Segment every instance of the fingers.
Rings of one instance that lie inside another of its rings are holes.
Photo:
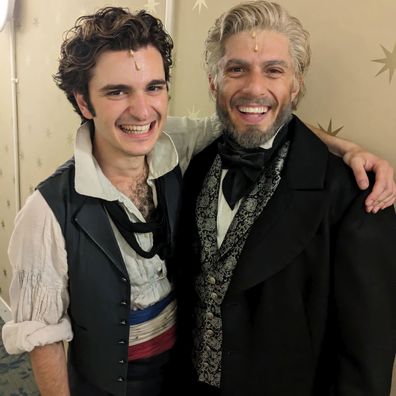
[[[372,190],[366,199],[365,203],[367,212],[371,213],[375,213],[394,204],[396,197],[396,187],[394,179],[394,171],[389,162],[378,157],[368,152],[358,149],[360,150],[353,150],[345,154],[343,158],[346,163],[352,168],[356,181],[360,189],[364,190],[369,187],[369,180],[367,174],[368,171],[373,171],[375,174],[375,182]]]
[[[377,199],[375,193],[368,196],[365,203],[366,205],[366,211],[369,213],[375,213],[392,205],[395,203],[396,193],[394,188],[392,192],[387,195],[382,194],[381,193]],[[386,191],[385,194],[387,194]]]
[[[368,188],[369,186],[369,180],[366,172],[365,165],[365,161],[360,157],[353,157],[349,159],[349,166],[351,167],[355,177],[357,183],[360,189],[364,190]]]
[[[373,169],[375,173],[376,177],[372,192],[368,196],[365,202],[366,206],[366,211],[370,213],[376,213],[381,210],[394,204],[396,197],[396,187],[395,183],[393,179],[393,169],[387,161],[380,161],[375,165]]]

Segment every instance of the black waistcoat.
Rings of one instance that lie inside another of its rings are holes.
[[[126,384],[129,329],[128,320],[130,305],[130,284],[127,271],[109,221],[101,200],[78,194],[74,188],[74,177],[75,173],[74,158],[64,164],[50,177],[38,186],[40,192],[48,203],[58,221],[65,239],[67,256],[69,281],[68,288],[70,299],[69,313],[74,336],[69,349],[69,373],[75,370],[94,386],[104,391],[119,396],[126,394]],[[175,226],[180,205],[181,173],[179,165],[158,180],[162,183],[167,208],[172,244],[174,240]]]

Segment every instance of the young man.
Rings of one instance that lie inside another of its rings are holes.
[[[300,22],[275,3],[257,1],[240,4],[222,15],[210,30],[206,42],[206,57],[210,86],[216,100],[217,113],[224,127],[223,136],[194,158],[185,174],[180,249],[176,249],[181,273],[178,285],[182,347],[188,351],[185,343],[192,343],[193,371],[198,395],[247,396],[331,396],[389,396],[395,351],[396,315],[396,219],[393,206],[376,215],[365,213],[364,203],[367,193],[359,191],[349,169],[322,144],[291,111],[296,108],[304,87],[304,76],[310,61],[309,39]],[[193,327],[192,340],[188,339],[188,325]]]
[[[9,250],[14,276],[10,292],[14,319],[3,327],[3,337],[7,350],[12,353],[30,351],[35,376],[42,395],[120,395],[149,396],[166,393],[164,383],[175,338],[174,330],[176,305],[174,301],[172,279],[168,274],[167,260],[172,252],[179,203],[181,176],[193,154],[199,151],[219,134],[216,121],[170,120],[177,130],[172,132],[172,138],[162,132],[167,113],[169,70],[171,63],[172,42],[159,20],[144,12],[133,14],[121,8],[109,7],[79,19],[64,41],[56,80],[84,122],[77,132],[74,158],[62,166],[34,192],[18,215]],[[65,359],[62,341],[70,341],[68,367]]]
[[[173,44],[159,20],[144,12],[133,15],[122,8],[104,8],[95,14],[79,18],[62,45],[59,71],[55,79],[85,123],[77,131],[75,156],[39,186],[17,217],[15,230],[10,243],[9,254],[14,270],[14,279],[10,291],[15,321],[4,325],[3,336],[7,350],[13,353],[29,350],[36,380],[42,395],[159,395],[163,389],[163,382],[175,336],[175,315],[176,305],[166,262],[172,250],[175,223],[179,204],[181,175],[192,154],[202,149],[212,137],[204,133],[192,135],[183,131],[172,138],[162,132],[167,115],[169,71]],[[71,341],[67,369],[62,341]]]

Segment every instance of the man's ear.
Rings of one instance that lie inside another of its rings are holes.
[[[302,80],[299,79],[295,77],[293,80],[293,85],[291,93],[291,102],[294,102],[297,97],[301,87],[303,83]]]
[[[82,93],[74,92],[74,96],[80,110],[83,115],[86,119],[93,119],[94,116],[89,109],[89,107]]]
[[[208,76],[209,84],[210,91],[212,95],[216,96],[217,89],[215,81],[212,75],[209,74]]]

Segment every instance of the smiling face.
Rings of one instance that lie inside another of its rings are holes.
[[[216,105],[218,114],[226,129],[240,145],[250,148],[259,146],[271,138],[282,124],[290,117],[292,109],[292,102],[298,93],[299,85],[295,77],[292,61],[289,51],[289,42],[287,37],[280,33],[272,31],[261,30],[253,32],[245,31],[234,35],[227,39],[225,46],[225,52],[221,62],[223,72],[216,87],[211,82],[211,88],[216,97]]]
[[[144,160],[144,156],[152,150],[161,132],[167,113],[168,95],[162,58],[158,50],[151,46],[147,46],[134,51],[132,56],[131,51],[106,51],[99,56],[88,85],[89,96],[91,108],[80,93],[75,94],[78,105],[85,118],[92,119],[95,127],[94,142],[94,153],[100,164],[100,158],[109,161],[124,159]]]

